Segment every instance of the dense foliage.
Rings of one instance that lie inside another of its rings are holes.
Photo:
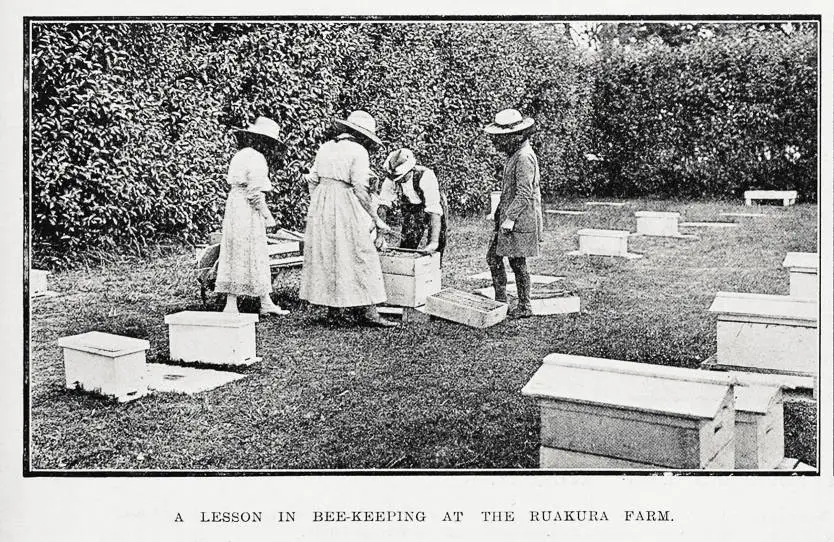
[[[88,250],[137,249],[169,237],[193,243],[220,224],[226,194],[225,171],[234,150],[233,130],[264,114],[284,127],[285,147],[272,161],[274,192],[268,199],[281,225],[302,228],[308,198],[299,176],[329,132],[332,120],[360,107],[375,115],[385,146],[372,160],[380,165],[386,152],[400,146],[412,146],[421,162],[436,169],[456,213],[481,212],[503,162],[481,131],[497,109],[515,106],[538,120],[534,141],[542,165],[542,188],[546,195],[730,196],[748,187],[796,187],[804,198],[816,198],[816,36],[810,28],[788,34],[729,26],[706,40],[698,28],[664,35],[660,42],[645,39],[631,46],[607,46],[594,54],[572,43],[563,24],[453,23],[315,23],[208,24],[34,23],[31,52],[31,175],[33,253],[36,265],[64,265]],[[585,160],[588,153],[603,157],[602,161]]]
[[[817,143],[817,73],[816,38],[811,32],[785,36],[776,33],[755,31],[740,35],[736,33],[674,48],[663,44],[613,50],[598,64],[594,95],[594,146],[604,158],[586,189],[617,196],[739,197],[748,188],[798,190],[802,200],[816,199]]]

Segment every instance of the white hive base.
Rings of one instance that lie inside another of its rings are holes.
[[[531,299],[531,308],[534,315],[541,316],[576,313],[580,312],[580,297],[571,295],[564,295],[548,297],[545,293],[536,293],[534,288],[533,294],[535,295]],[[495,294],[493,286],[475,290],[475,293],[494,300]],[[517,289],[515,284],[507,284],[507,293],[513,296],[517,296]]]
[[[226,371],[220,371],[208,369],[200,369],[189,367],[181,367],[152,363],[147,365],[146,379],[148,387],[151,391],[161,393],[181,393],[189,395],[211,390],[240,379],[245,378],[245,375]]]

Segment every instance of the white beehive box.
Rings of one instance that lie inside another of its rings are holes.
[[[736,415],[735,428],[736,432],[735,457],[735,465],[737,469],[766,470],[776,469],[784,458],[784,419],[782,394],[780,388],[757,386],[737,386],[735,392],[735,403]]]
[[[48,291],[48,271],[43,270],[31,269],[29,279],[30,296],[38,296],[46,294]]]
[[[797,195],[797,191],[793,190],[749,190],[744,192],[745,203],[747,206],[751,206],[755,200],[781,200],[784,206],[794,205]]]
[[[249,365],[260,360],[256,356],[256,347],[255,324],[258,320],[258,314],[232,314],[220,312],[185,311],[165,316],[165,322],[169,327],[169,343],[170,357],[171,361],[225,365]]]
[[[732,469],[734,465],[734,427],[733,386],[706,382],[693,382],[545,364],[535,374],[522,390],[523,394],[537,398],[541,409],[541,444],[548,447],[679,469]]]
[[[508,308],[507,304],[494,301],[479,295],[448,288],[426,298],[425,313],[476,328],[486,328],[498,323],[506,318]]]
[[[579,242],[579,250],[570,254],[575,255],[592,255],[613,256],[631,258],[638,258],[642,256],[628,252],[628,240],[630,233],[624,230],[586,229],[578,230]]]
[[[679,237],[678,223],[680,214],[676,212],[664,212],[640,211],[635,213],[637,234],[651,236]]]
[[[428,296],[441,291],[441,281],[440,254],[423,255],[416,252],[393,249],[380,254],[380,260],[387,299],[386,303],[393,306],[410,307],[416,307],[424,305]]]
[[[818,253],[792,252],[788,252],[783,262],[783,267],[788,268],[790,275],[790,296],[799,298],[816,300],[819,296],[819,280],[818,273],[819,257]]]
[[[607,359],[561,354],[550,354],[544,358],[543,364],[572,367],[690,381],[734,385],[736,415],[735,420],[735,466],[739,469],[775,469],[784,456],[784,433],[783,402],[781,388],[765,375],[746,373],[720,372],[646,364]]]
[[[146,352],[149,347],[149,341],[94,331],[83,334],[60,338],[57,343],[63,350],[66,387],[70,389],[80,389],[101,395],[114,398],[121,402],[133,400],[147,394],[147,384],[145,379],[146,361]]]
[[[718,292],[709,311],[717,314],[717,363],[724,366],[765,371],[772,371],[817,377],[819,364],[818,343],[818,305],[811,300],[777,295]]]

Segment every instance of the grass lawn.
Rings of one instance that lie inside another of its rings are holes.
[[[257,327],[257,344],[262,363],[246,369],[247,378],[198,395],[161,394],[120,405],[63,388],[62,354],[56,342],[58,337],[96,330],[149,339],[148,362],[165,361],[168,348],[165,314],[202,307],[193,270],[193,250],[185,248],[152,260],[120,262],[50,275],[50,289],[62,292],[58,297],[35,299],[31,306],[30,380],[31,384],[31,465],[33,469],[232,469],[537,468],[538,460],[538,408],[519,392],[548,352],[606,357],[647,363],[692,367],[716,352],[716,319],[706,311],[718,290],[788,294],[788,273],[780,265],[787,251],[817,251],[817,205],[747,208],[736,204],[663,201],[629,201],[626,207],[588,207],[587,215],[547,215],[542,257],[531,260],[531,272],[567,276],[565,284],[581,296],[582,314],[508,321],[483,331],[444,321],[403,325],[392,330],[365,328],[330,329],[318,321],[322,311],[297,303],[298,274],[286,274],[277,290],[281,303],[294,309],[289,316],[261,320]],[[726,220],[719,212],[763,212],[765,217],[737,219],[737,228],[697,228],[698,240],[631,238],[629,248],[646,256],[634,261],[602,257],[566,257],[564,253],[577,248],[576,230],[588,227],[635,230],[634,210],[681,211],[681,221]],[[484,259],[492,222],[475,218],[454,220],[443,276],[444,285],[467,290],[490,284],[468,281],[467,276],[487,270]],[[790,404],[786,409],[786,455],[816,464],[816,408],[811,404]],[[550,203],[547,208],[586,208],[581,201]]]

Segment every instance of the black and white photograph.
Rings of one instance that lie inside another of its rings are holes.
[[[304,540],[625,538],[690,539],[762,528],[760,539],[834,540],[821,500],[833,496],[831,442],[831,16],[821,10],[663,15],[623,10],[617,14],[477,14],[291,15],[275,5],[268,14],[208,15],[24,13],[13,21],[22,40],[10,66],[23,71],[8,100],[21,125],[4,124],[4,156],[21,165],[22,178],[10,175],[7,222],[23,235],[8,242],[17,294],[3,303],[22,332],[3,339],[22,348],[2,394],[10,410],[2,468],[49,511],[79,491],[64,521],[86,526],[65,540],[109,540],[126,525],[148,524],[124,540]],[[0,508],[0,539],[35,540],[61,530],[27,518],[10,527],[20,495],[5,493]],[[122,497],[138,505],[121,524],[111,512]],[[710,507],[752,501],[733,518]],[[793,522],[767,530],[779,509]],[[550,503],[553,491],[578,497]]]

